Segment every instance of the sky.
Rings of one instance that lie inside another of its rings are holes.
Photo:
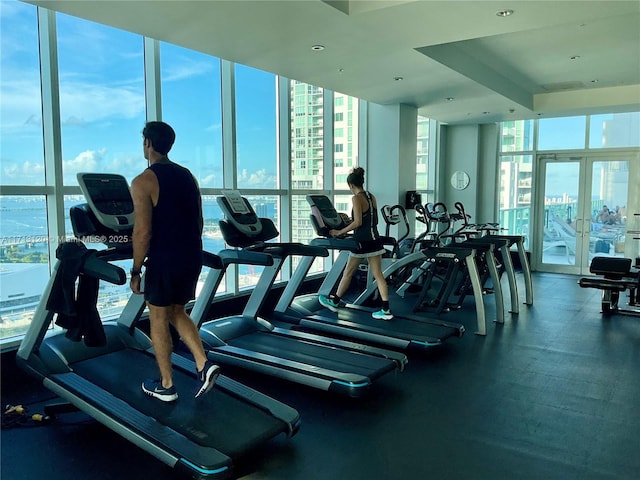
[[[76,185],[75,174],[81,171],[99,171],[121,173],[130,180],[147,166],[142,154],[142,130],[145,120],[143,40],[141,36],[57,13],[57,36],[63,168],[65,185]],[[37,35],[36,7],[18,2],[3,0],[0,4],[0,39],[2,78],[0,85],[2,100],[0,115],[1,136],[0,169],[3,184],[24,185],[44,185],[42,121]],[[222,187],[222,147],[220,85],[220,62],[216,58],[161,43],[161,79],[163,119],[176,129],[176,142],[169,157],[193,170],[203,187]],[[275,75],[239,65],[236,74],[237,103],[236,108],[238,174],[240,187],[273,188],[277,187],[275,135]]]
[[[143,40],[141,36],[61,14],[56,14],[64,185],[76,185],[75,173],[83,171],[99,171],[122,174],[130,180],[147,166],[142,154],[142,130],[145,120]],[[2,78],[0,82],[0,180],[2,184],[21,185],[44,185],[44,177],[41,103],[38,53],[36,7],[20,2],[2,0],[0,4],[0,41]],[[222,122],[220,88],[220,61],[213,57],[163,43],[161,47],[161,80],[163,119],[173,126],[177,134],[176,143],[169,157],[191,169],[203,187],[222,188]],[[277,188],[276,149],[276,80],[275,75],[237,64],[236,69],[236,146],[239,188]],[[539,149],[584,148],[585,116],[556,119],[542,119],[539,123]],[[602,138],[603,121],[591,123],[591,138]]]

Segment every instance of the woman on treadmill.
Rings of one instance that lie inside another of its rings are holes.
[[[349,288],[352,278],[362,259],[367,258],[369,269],[375,278],[382,302],[382,309],[371,314],[374,319],[389,320],[394,318],[390,310],[387,283],[382,273],[381,262],[382,255],[385,251],[377,229],[377,204],[375,196],[363,189],[365,170],[360,167],[355,167],[347,178],[347,183],[353,195],[352,200],[352,222],[340,230],[331,229],[329,234],[334,237],[342,236],[353,230],[353,238],[359,242],[359,247],[356,251],[352,251],[335,294],[329,296],[319,295],[319,302],[325,307],[336,312],[341,305],[341,298]]]

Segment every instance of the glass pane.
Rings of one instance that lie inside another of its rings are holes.
[[[418,115],[417,122],[417,148],[416,171],[416,190],[425,190],[429,188],[428,178],[429,168],[429,133],[430,123],[428,118]]]
[[[624,257],[625,235],[627,219],[627,198],[629,175],[629,164],[625,161],[599,161],[593,163],[592,171],[591,202],[590,206],[591,218],[591,223],[589,249],[590,257],[598,255],[616,256]]]
[[[216,254],[221,250],[225,248],[225,243],[219,228],[219,222],[223,217],[220,207],[218,205],[215,195],[203,195],[202,201],[204,225],[203,230],[203,249],[208,252]],[[227,292],[229,286],[227,282],[228,278],[225,275],[216,293],[221,294]],[[200,279],[203,283],[209,270],[204,268]]]
[[[0,176],[2,185],[43,185],[45,181],[44,166],[41,93],[37,17],[36,7],[19,2],[2,2],[0,21],[0,49],[3,53],[0,57],[0,98],[0,143],[2,147],[0,151],[1,170]]]
[[[351,218],[352,210],[352,195],[335,195],[333,202],[335,208],[338,213],[342,213],[347,215]]]
[[[346,178],[353,167],[357,165],[358,161],[358,137],[359,103],[358,99],[350,96],[338,93],[334,93],[334,189],[348,189]]]
[[[236,87],[236,131],[237,153],[237,188],[260,189],[278,187],[277,164],[277,151],[276,78],[273,74],[241,65],[236,65],[235,75]]]
[[[132,294],[128,282],[124,285],[116,285],[105,282],[100,282],[97,307],[103,321],[116,318],[121,312]],[[74,236],[69,214],[70,207],[81,204],[86,203],[85,197],[81,195],[73,195],[64,197],[65,211],[65,220],[66,240],[72,240]],[[89,249],[101,250],[106,248],[106,245],[99,243],[93,243],[84,241],[84,245]],[[121,267],[127,272],[131,267],[131,259],[112,262]]]
[[[514,152],[529,151],[533,149],[533,132],[534,120],[519,120],[517,121],[501,122],[501,133],[500,137],[501,145],[501,152]]]
[[[408,239],[414,239],[427,231],[428,225],[428,219],[420,215],[416,211],[416,217],[413,228],[413,233],[409,235]],[[422,191],[421,196],[422,205],[435,202],[435,195],[431,192],[426,192]]]
[[[594,115],[590,117],[590,125],[589,148],[640,147],[640,111],[633,113],[627,113],[600,115]]]
[[[0,227],[0,339],[5,339],[25,333],[30,323],[32,316],[50,277],[48,249],[49,248],[46,215],[46,200],[44,196],[0,196],[0,209],[2,216]]]
[[[538,123],[538,150],[584,149],[586,140],[586,116],[580,116],[578,117],[569,117],[545,119],[540,119]]]
[[[579,180],[580,162],[564,162],[560,163],[548,163],[546,167],[544,201],[544,230],[542,250],[542,263],[562,265],[574,265],[576,261],[576,219],[578,212],[577,204],[579,187]]]
[[[352,214],[352,195],[335,195],[333,199],[333,203],[334,207],[338,213],[347,215],[350,219]],[[333,254],[333,258],[335,259],[339,253],[337,250]]]
[[[502,156],[500,166],[499,207],[500,216],[499,221],[501,227],[507,230],[504,232],[513,235],[523,235],[525,239],[525,248],[529,248],[529,240],[533,178],[532,173],[532,155],[514,155],[512,156]]]
[[[162,109],[163,120],[170,124],[176,132],[176,142],[170,154],[170,158],[190,169],[199,181],[201,188],[221,188],[223,184],[222,155],[222,135],[220,59],[169,44],[163,43],[161,49]]]
[[[295,216],[296,220],[292,229],[292,241],[296,242],[307,243],[317,236],[310,219],[311,211],[305,195],[292,195],[291,203],[292,205],[292,212],[295,212]]]
[[[323,189],[323,161],[324,157],[323,144],[323,113],[324,109],[323,98],[323,89],[297,81],[290,80],[291,138],[291,176],[292,188],[304,190]]]
[[[245,195],[255,211],[258,217],[271,219],[275,225],[276,229],[280,230],[279,225],[279,197],[274,195]],[[255,286],[264,267],[259,267],[247,265],[240,265],[238,275],[239,288],[242,289]],[[281,241],[279,236],[270,241],[277,242]],[[281,277],[281,271],[276,280],[279,281]]]
[[[120,173],[130,181],[147,166],[143,156],[141,134],[145,121],[145,104],[143,70],[143,44],[141,36],[62,14],[57,14],[58,50],[63,163],[64,185],[77,185],[76,173],[83,171]]]
[[[292,215],[292,241],[307,244],[314,238],[318,236],[313,227],[310,219],[311,211],[305,195],[291,195]],[[323,258],[316,258],[308,273],[315,273],[323,271],[324,265]],[[294,257],[292,265],[292,271],[295,269],[300,259]]]

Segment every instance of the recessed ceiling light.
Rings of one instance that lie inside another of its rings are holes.
[[[311,49],[314,51],[321,51],[325,49],[325,46],[320,44],[316,44],[311,47]]]
[[[514,10],[508,9],[503,9],[505,10],[500,10],[496,12],[496,15],[500,17],[506,17],[511,16],[514,12]]]

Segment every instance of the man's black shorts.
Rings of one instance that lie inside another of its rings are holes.
[[[152,305],[160,307],[174,305],[184,305],[195,298],[196,287],[202,266],[198,264],[192,266],[186,265],[156,265],[150,260],[146,266],[144,278],[144,290],[145,300]]]

